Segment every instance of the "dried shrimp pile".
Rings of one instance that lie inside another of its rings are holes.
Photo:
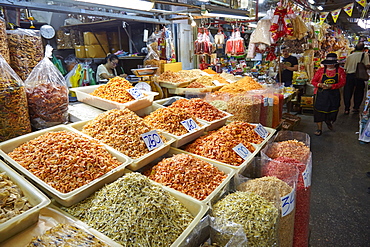
[[[262,86],[252,78],[247,76],[234,83],[223,86],[219,91],[223,92],[232,93],[241,93],[247,91],[259,89],[263,88],[262,87]]]
[[[128,81],[123,78],[119,77],[115,77],[115,78],[110,79],[107,84],[104,84],[100,86],[91,93],[91,95],[99,97],[120,103],[124,103],[135,100],[126,90],[134,87]]]
[[[178,74],[176,72],[170,71],[165,71],[165,72],[161,74],[158,78],[158,81],[163,81],[167,82],[178,83],[185,82],[186,80]]]

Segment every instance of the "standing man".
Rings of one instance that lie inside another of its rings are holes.
[[[344,67],[347,75],[343,93],[344,100],[345,110],[344,114],[348,115],[350,110],[352,95],[354,99],[353,113],[359,113],[359,109],[363,100],[364,95],[365,83],[363,80],[356,78],[355,74],[357,66],[357,63],[361,61],[365,64],[367,68],[370,68],[369,56],[364,50],[364,43],[360,42],[356,45],[354,52],[347,57]]]
[[[298,62],[297,58],[291,55],[288,51],[288,47],[283,46],[282,48],[281,46],[282,58],[282,62],[280,65],[279,72],[277,75],[276,81],[279,82],[284,83],[284,86],[288,87],[292,85],[293,73],[293,71],[297,71],[298,69]],[[281,82],[280,79],[280,72],[281,74]]]

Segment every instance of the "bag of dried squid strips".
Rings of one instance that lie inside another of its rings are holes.
[[[37,130],[46,128],[60,124],[66,124],[68,121],[68,106],[69,102],[68,97],[68,88],[65,79],[58,69],[50,60],[52,56],[52,47],[48,44],[45,49],[45,57],[37,64],[28,77],[25,82],[31,123],[33,129]]]
[[[0,122],[0,142],[31,132],[31,128],[28,110],[27,100],[26,93],[23,81],[19,77],[0,54]]]

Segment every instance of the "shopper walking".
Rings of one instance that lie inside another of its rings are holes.
[[[365,83],[363,80],[356,78],[355,74],[357,65],[361,60],[369,69],[370,67],[369,57],[368,53],[364,52],[364,43],[358,43],[355,48],[355,51],[347,57],[346,62],[344,66],[347,75],[346,80],[346,84],[344,87],[343,94],[344,100],[345,110],[344,114],[348,115],[350,111],[352,97],[353,95],[353,113],[359,113],[359,109],[362,103],[364,95]]]
[[[277,74],[276,81],[279,82],[284,83],[284,86],[288,87],[292,85],[293,73],[293,71],[297,71],[298,69],[298,62],[297,58],[289,54],[288,47],[283,46],[282,48],[281,46],[282,58],[282,63],[280,64],[279,73]],[[281,72],[281,77],[280,75]]]
[[[317,125],[317,129],[314,134],[318,136],[322,135],[322,123],[325,122],[329,130],[333,130],[333,124],[336,120],[338,112],[340,105],[340,93],[339,89],[345,85],[346,81],[346,75],[344,70],[339,65],[337,59],[337,55],[334,53],[329,53],[326,58],[321,63],[325,66],[316,71],[311,83],[315,86],[314,92],[315,96],[314,105],[314,121]]]

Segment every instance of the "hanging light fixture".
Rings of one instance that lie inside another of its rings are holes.
[[[139,0],[127,0],[123,1],[111,0],[75,0],[77,1],[90,3],[106,5],[124,8],[131,9],[133,9],[147,11],[151,10],[154,6],[154,2],[151,2]]]
[[[191,21],[191,26],[194,27],[197,25],[192,15],[190,14],[192,13],[189,13],[189,17]]]

